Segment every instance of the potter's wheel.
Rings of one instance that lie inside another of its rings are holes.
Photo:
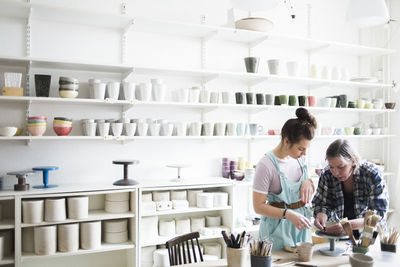
[[[327,238],[329,242],[330,246],[321,248],[318,250],[322,253],[321,254],[328,256],[340,256],[344,254],[345,250],[344,248],[336,247],[335,245],[335,241],[338,240],[343,239],[347,239],[348,237],[348,235],[334,235],[326,233],[320,230],[316,230],[315,234],[320,237]]]

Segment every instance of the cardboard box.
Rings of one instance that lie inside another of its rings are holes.
[[[5,96],[23,96],[23,88],[21,87],[3,87],[2,90],[2,95]]]

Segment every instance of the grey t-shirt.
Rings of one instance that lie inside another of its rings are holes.
[[[270,157],[266,155],[262,158],[261,158],[256,167],[254,180],[253,185],[253,191],[264,194],[277,194],[281,193],[282,189],[279,175],[277,170]],[[276,158],[280,169],[285,175],[288,179],[295,182],[299,181],[302,175],[302,169],[300,165],[298,160],[291,157],[288,157],[284,159]]]

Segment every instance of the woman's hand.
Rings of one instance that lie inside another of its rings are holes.
[[[291,210],[287,210],[286,214],[286,218],[299,230],[303,230],[311,228],[311,222],[304,216],[298,213]]]
[[[333,235],[345,235],[346,233],[343,228],[341,224],[339,223],[332,225],[328,227],[326,227],[326,233]]]
[[[323,231],[324,231],[326,226],[326,222],[328,218],[326,214],[321,212],[317,214],[317,216],[314,221],[314,225],[319,229]]]
[[[312,180],[310,179],[306,179],[308,180],[303,181],[301,185],[300,192],[300,198],[303,203],[309,203],[314,192],[314,185]]]

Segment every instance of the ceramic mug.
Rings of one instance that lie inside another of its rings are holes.
[[[313,107],[316,105],[316,97],[314,96],[308,96],[308,106]]]
[[[98,132],[99,136],[105,136],[109,134],[110,127],[110,123],[106,122],[101,122],[97,123],[98,127]]]
[[[287,105],[288,103],[288,96],[286,95],[280,95],[279,98],[280,105]]]
[[[269,74],[275,75],[279,75],[279,60],[277,59],[271,59],[267,61],[268,64]]]
[[[274,105],[274,96],[271,94],[266,94],[265,97],[265,104],[268,105]]]
[[[137,125],[137,132],[138,136],[146,136],[148,131],[148,123],[144,122],[139,122]]]
[[[219,102],[219,92],[210,92],[210,103],[214,104],[218,104]]]
[[[120,83],[118,82],[110,82],[108,83],[107,84],[107,90],[108,98],[115,100],[118,100],[120,89]]]
[[[260,93],[257,93],[256,96],[256,101],[257,105],[264,105],[265,103],[265,98],[264,94]]]
[[[93,95],[94,99],[99,99],[103,100],[105,97],[106,87],[106,83],[95,83],[92,85]]]
[[[112,122],[114,123],[111,123],[111,127],[113,135],[114,136],[121,136],[123,128],[123,123],[116,122]]]
[[[259,58],[257,57],[247,57],[245,58],[244,58],[246,70],[249,73],[257,73],[258,71],[259,62]]]
[[[181,89],[176,92],[177,100],[179,102],[183,103],[187,103],[189,100],[189,89],[185,88],[183,88]]]
[[[244,136],[246,133],[247,124],[245,123],[237,123],[236,126],[236,135],[239,136]]]
[[[254,104],[254,93],[250,92],[247,92],[246,95],[246,103],[249,104]]]
[[[221,93],[222,95],[222,103],[225,104],[231,104],[231,93],[229,92],[223,92]]]
[[[208,91],[204,89],[203,88],[200,92],[199,102],[202,103],[209,103],[210,101],[210,95],[209,91]]]
[[[225,131],[227,136],[235,136],[236,134],[236,124],[232,122],[228,122],[227,124],[226,122],[226,131]]]
[[[205,122],[202,124],[201,135],[204,136],[212,136],[213,134],[213,125],[214,127],[213,123],[209,122]]]
[[[136,131],[136,123],[124,123],[125,134],[128,136],[134,136]]]
[[[281,105],[280,102],[280,96],[278,95],[274,97],[274,105]]]
[[[154,101],[161,102],[165,100],[166,90],[166,85],[161,83],[152,83],[152,97]]]
[[[176,122],[175,125],[174,132],[175,130],[174,135],[179,136],[186,136],[187,130],[187,123],[185,122]]]
[[[151,83],[141,83],[136,86],[136,98],[141,101],[150,101],[151,97],[151,93],[152,85]]]
[[[123,82],[123,87],[124,99],[130,101],[132,101],[135,97],[135,84],[132,82]]]
[[[150,125],[149,123],[149,128],[148,130],[151,136],[159,136],[160,132],[160,127],[162,126],[158,123],[151,123]]]
[[[174,124],[173,123],[163,122],[165,123],[161,123],[160,135],[165,136],[171,136],[173,132],[174,128]]]
[[[201,132],[201,123],[199,122],[192,122],[190,125],[190,136],[200,136]]]
[[[346,135],[353,135],[354,131],[354,127],[344,127],[344,131]]]
[[[245,101],[244,92],[236,92],[235,94],[236,104],[245,104]]]
[[[260,125],[256,123],[250,123],[249,126],[250,135],[252,136],[256,136],[257,135],[261,132],[263,131],[263,129],[262,125]]]
[[[218,122],[214,124],[214,136],[224,136],[225,134],[225,123],[222,122]]]
[[[193,88],[189,89],[189,103],[199,103],[200,90],[197,86],[196,88]]]
[[[300,95],[299,97],[298,95],[298,100],[299,106],[306,106],[307,102],[307,97],[304,95]]]
[[[297,104],[297,97],[294,95],[289,95],[289,106],[296,106]]]

